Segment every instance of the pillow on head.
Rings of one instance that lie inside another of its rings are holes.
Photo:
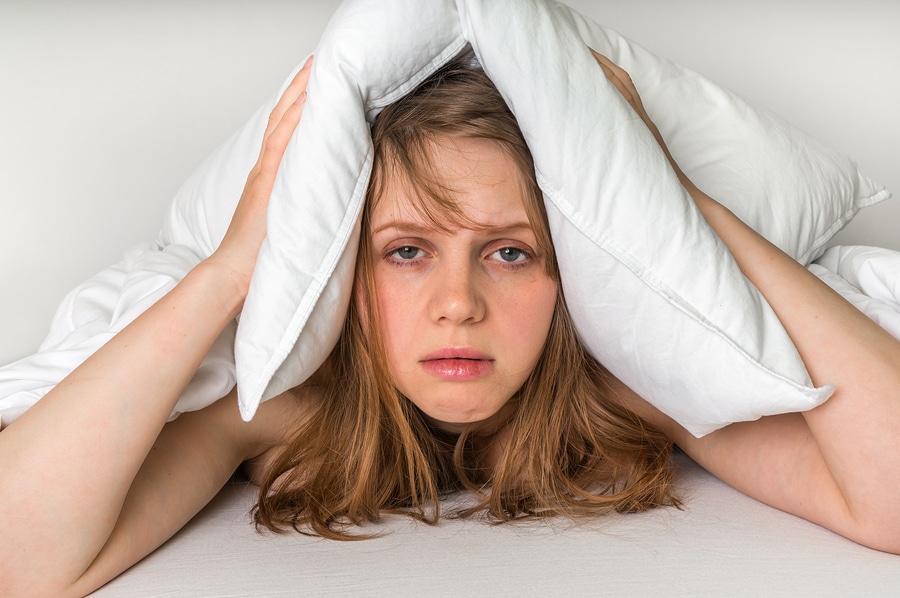
[[[823,253],[830,238],[849,222],[859,209],[890,198],[890,192],[863,176],[854,161],[829,148],[769,111],[756,108],[700,75],[654,55],[613,32],[569,11],[573,18],[573,23],[585,40],[604,40],[619,64],[629,72],[640,94],[645,107],[662,133],[673,156],[695,184],[788,254],[806,266]]]
[[[235,352],[241,412],[249,420],[260,402],[302,382],[322,363],[336,341],[346,313],[352,281],[360,210],[373,156],[368,128],[380,109],[406,94],[436,69],[470,46],[513,110],[534,155],[538,180],[544,193],[567,301],[580,335],[589,350],[620,379],[698,436],[729,423],[767,414],[808,409],[827,399],[829,388],[813,389],[803,364],[772,310],[743,276],[678,183],[651,135],[605,78],[586,47],[591,46],[628,70],[679,164],[703,188],[796,258],[806,262],[859,208],[889,196],[861,175],[852,162],[820,146],[772,115],[753,108],[699,76],[655,56],[560,4],[535,0],[349,0],[336,11],[319,45],[302,122],[287,150],[270,203],[269,228],[237,332]],[[198,256],[209,255],[220,242],[258,151],[269,110],[266,105],[198,170],[177,194],[159,238],[163,245],[182,245]],[[205,399],[179,403],[175,411],[199,408],[218,399],[222,392],[210,390]],[[73,358],[62,369],[72,370],[78,362]]]
[[[373,156],[368,128],[376,115],[469,45],[514,112],[533,153],[559,257],[565,295],[580,335],[591,352],[623,381],[695,434],[704,434],[731,422],[813,407],[828,398],[830,388],[814,389],[799,356],[766,302],[747,281],[679,185],[651,136],[595,65],[587,45],[628,69],[678,162],[698,184],[795,257],[806,262],[861,207],[887,197],[887,193],[860,175],[854,163],[824,148],[774,116],[751,107],[705,79],[658,57],[559,4],[537,0],[350,1],[338,8],[318,47],[303,119],[287,151],[270,204],[269,229],[237,333],[236,354],[241,414],[251,418],[259,402],[302,382],[321,364],[336,340],[348,305],[360,211]],[[267,115],[265,108],[180,190],[161,239],[211,251],[220,240],[258,147]]]

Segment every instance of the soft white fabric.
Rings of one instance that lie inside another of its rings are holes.
[[[0,413],[3,425],[8,425],[43,396],[65,376],[178,283],[200,259],[196,254],[183,246],[173,245],[162,247],[156,242],[140,244],[128,252],[119,263],[97,274],[68,293],[57,310],[49,334],[36,354],[0,368]],[[236,326],[232,323],[222,332],[184,392],[172,417],[184,412],[199,409],[230,392],[235,382],[233,347]]]
[[[294,533],[259,535],[247,516],[259,495],[256,486],[230,484],[177,535],[145,559],[90,596],[97,598],[148,596],[259,597],[305,596],[407,598],[456,598],[460,596],[549,597],[613,596],[738,597],[853,596],[895,598],[900,584],[900,557],[864,547],[807,521],[767,506],[722,483],[683,455],[676,455],[676,486],[685,508],[660,508],[637,514],[611,514],[574,524],[563,518],[491,526],[478,519],[445,519],[435,526],[414,523],[401,516],[386,515],[383,522],[363,529],[384,535],[364,542],[331,542]],[[451,498],[442,506],[449,510],[457,500]]]
[[[469,44],[517,116],[533,153],[560,259],[566,298],[586,346],[619,377],[694,433],[701,435],[728,423],[773,413],[811,408],[827,398],[830,389],[813,389],[799,357],[771,310],[746,281],[684,193],[649,134],[603,76],[586,49],[588,44],[628,69],[679,162],[698,184],[803,262],[819,253],[822,244],[861,207],[887,197],[886,192],[860,176],[854,164],[818,145],[773,116],[754,109],[699,76],[652,55],[608,29],[589,22],[564,6],[535,0],[351,0],[336,12],[319,45],[303,120],[287,152],[270,205],[269,229],[237,333],[235,349],[242,415],[251,418],[259,402],[299,383],[316,369],[335,342],[347,305],[358,230],[358,215],[372,161],[368,126],[381,108],[400,97]],[[185,246],[198,257],[208,255],[220,241],[258,149],[269,107],[264,107],[183,186],[160,235],[160,244]],[[29,368],[41,369],[47,357],[62,375],[106,339],[99,332],[95,343],[73,357],[45,352],[29,361]],[[177,411],[208,404],[223,394],[224,383],[207,385],[204,400],[178,404]],[[33,403],[40,392],[0,400],[3,414],[9,402]],[[134,303],[136,313],[158,297],[150,291]],[[0,379],[0,397],[12,394]],[[43,391],[60,376],[48,375]]]
[[[829,249],[808,268],[841,295],[895,337],[900,339],[900,252],[875,247],[857,246],[837,246]]]

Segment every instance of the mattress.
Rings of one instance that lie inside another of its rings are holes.
[[[337,542],[295,534],[257,533],[248,514],[257,497],[255,485],[231,483],[183,530],[153,554],[93,594],[98,597],[183,596],[462,596],[469,595],[536,596],[626,595],[637,596],[896,596],[900,590],[900,557],[865,548],[812,523],[771,508],[745,496],[711,476],[683,454],[674,455],[678,491],[684,502],[683,509],[663,508],[640,514],[612,515],[577,524],[562,519],[516,524],[493,525],[477,520],[444,520],[432,527],[398,516],[386,517],[378,538],[359,542]]]

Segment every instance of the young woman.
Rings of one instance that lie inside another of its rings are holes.
[[[263,404],[252,423],[241,422],[233,395],[166,425],[171,408],[220,330],[239,313],[265,230],[266,206],[282,153],[300,118],[310,66],[304,66],[274,109],[259,156],[222,245],[169,293],[0,434],[0,577],[10,595],[83,595],[107,582],[168,539],[213,497],[239,466],[262,487],[257,522],[340,538],[366,532],[352,525],[376,519],[382,511],[401,511],[430,522],[438,515],[427,506],[442,493],[461,487],[473,488],[494,518],[639,510],[677,502],[670,488],[669,453],[674,442],[710,471],[748,494],[878,549],[900,553],[900,517],[892,507],[900,495],[900,344],[698,189],[672,164],[701,211],[779,315],[817,383],[827,380],[839,390],[818,409],[733,425],[698,440],[611,377],[578,344],[560,291],[554,253],[527,149],[500,96],[481,73],[453,68],[442,72],[410,97],[385,110],[375,126],[376,164],[365,211],[353,301],[342,338],[330,359],[308,383]],[[599,55],[599,65],[665,147],[626,73]]]

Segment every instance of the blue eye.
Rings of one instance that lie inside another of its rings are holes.
[[[390,255],[395,256],[401,260],[409,260],[416,259],[421,251],[419,248],[412,246],[404,246],[396,249],[391,252]]]
[[[528,258],[528,254],[523,250],[513,247],[505,247],[493,253],[501,260],[508,263],[514,263],[523,261]]]

